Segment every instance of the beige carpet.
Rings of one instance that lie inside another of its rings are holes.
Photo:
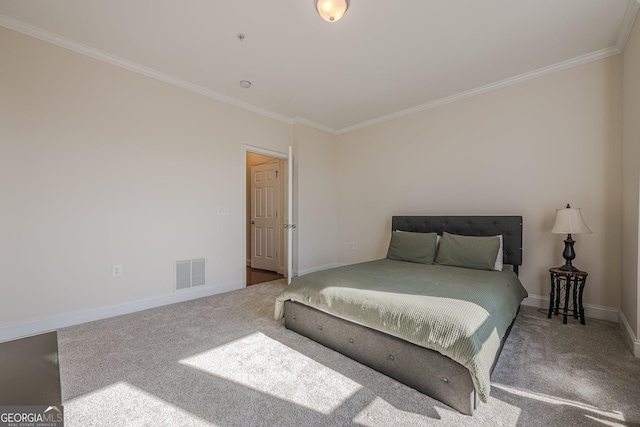
[[[274,299],[284,286],[284,281],[275,281],[237,291],[63,329],[59,333],[60,366],[66,426],[335,426],[348,425],[371,426],[410,426],[429,425],[452,426],[640,426],[640,359],[634,358],[624,345],[622,335],[616,324],[589,319],[584,327],[573,319],[565,326],[559,318],[547,319],[545,314],[531,307],[523,307],[493,374],[491,396],[488,404],[482,404],[473,417],[462,415],[444,405],[339,354],[284,328],[282,321],[273,320]]]

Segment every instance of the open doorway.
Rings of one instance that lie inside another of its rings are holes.
[[[287,264],[286,238],[284,225],[286,220],[286,159],[268,153],[247,151],[246,157],[246,286],[284,278]]]

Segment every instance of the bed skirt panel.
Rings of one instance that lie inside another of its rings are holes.
[[[318,310],[292,301],[285,301],[285,326],[292,330],[386,375],[400,382],[442,402],[464,414],[472,415],[478,401],[471,376],[465,367],[438,352],[424,348],[379,331],[341,319]]]

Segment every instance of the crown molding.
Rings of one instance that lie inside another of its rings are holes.
[[[0,26],[13,30],[93,58],[199,94],[216,100],[290,125],[302,124],[329,133],[337,135],[353,131],[434,108],[549,74],[622,53],[640,8],[640,0],[629,0],[615,46],[581,56],[503,80],[403,110],[379,117],[340,129],[335,129],[301,117],[291,118],[256,106],[175,77],[93,48],[14,19],[0,13]]]
[[[622,24],[619,30],[618,37],[616,43],[616,47],[621,54],[625,47],[627,41],[636,19],[637,14],[640,9],[640,0],[630,0],[627,7],[623,20]]]
[[[564,61],[510,78],[486,85],[437,100],[393,113],[338,130],[337,133],[342,134],[416,113],[438,107],[471,97],[543,76],[577,66],[609,57],[621,53],[615,46]]]
[[[190,91],[216,100],[290,125],[294,123],[293,119],[239,100],[203,87],[119,57],[85,45],[9,17],[0,13],[0,26],[70,50],[116,66]]]
[[[338,134],[338,130],[329,127],[298,116],[293,119],[293,124],[300,124],[320,130],[325,132],[330,133],[335,135]]]

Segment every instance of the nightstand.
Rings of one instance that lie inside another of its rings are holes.
[[[572,314],[574,318],[580,317],[581,324],[585,326],[585,321],[584,310],[582,301],[583,291],[588,273],[583,271],[566,271],[559,268],[549,268],[551,283],[550,300],[548,318],[551,318],[552,314],[558,315],[563,314],[563,324],[567,324],[567,315]],[[560,313],[561,291],[564,290],[564,310]],[[572,304],[570,308],[569,304],[572,298]]]

